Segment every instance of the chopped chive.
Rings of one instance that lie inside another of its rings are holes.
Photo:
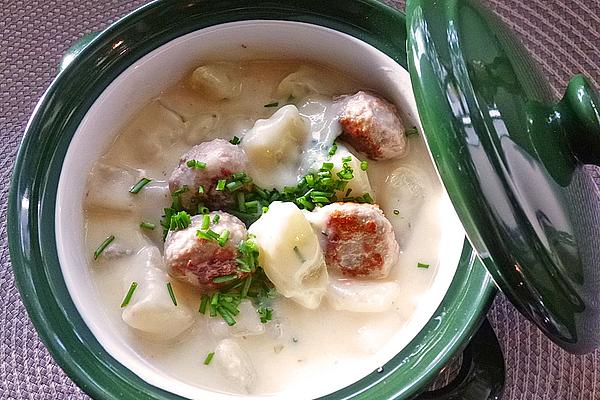
[[[297,246],[293,246],[295,247],[293,249],[296,255],[300,260],[300,261],[304,263],[306,260],[302,254]]]
[[[244,284],[241,291],[241,297],[244,298],[246,297],[250,288],[252,281],[252,276],[250,275],[245,279]]]
[[[328,153],[329,157],[330,156],[336,155],[335,154],[337,150],[337,145],[335,142],[330,149]]]
[[[310,175],[306,175],[305,178],[306,181],[309,186],[313,186],[315,182],[314,177],[312,174],[308,174]]]
[[[394,209],[393,212],[394,215],[399,215],[400,213],[400,211],[396,209]]]
[[[210,226],[210,217],[208,214],[204,214],[201,226],[202,231],[203,230],[207,230]]]
[[[168,282],[166,285],[170,296],[172,301],[175,306],[177,306],[177,301],[172,287],[171,282]]]
[[[178,196],[188,191],[189,189],[187,185],[183,185],[182,187],[173,192],[173,196]]]
[[[234,316],[237,316],[240,312],[238,308],[230,302],[225,301],[220,303],[220,307],[224,308],[225,309]]]
[[[200,194],[204,194],[205,193],[205,189],[203,185],[200,185],[198,189],[198,193]]]
[[[328,187],[332,185],[333,183],[333,179],[332,181],[331,177],[325,177],[327,178],[322,178],[320,182],[322,185]]]
[[[258,194],[259,197],[263,199],[267,199],[268,198],[268,194],[263,190],[257,187],[255,187],[254,190],[255,193]]]
[[[419,262],[417,265],[418,268],[422,268],[426,269],[430,267],[430,264],[422,263]]]
[[[234,136],[229,142],[234,145],[238,145],[241,141],[240,137]]]
[[[236,322],[233,316],[228,310],[222,307],[217,307],[217,311],[229,326],[233,326]]]
[[[341,179],[347,180],[351,180],[354,177],[352,172],[350,171],[341,171],[337,173],[337,176]]]
[[[225,189],[226,185],[226,180],[221,179],[223,180],[218,180],[218,182],[216,186],[216,190],[219,191],[223,191]]]
[[[313,190],[310,194],[311,198],[323,196],[324,197],[329,197],[333,196],[333,192],[314,191]]]
[[[347,157],[343,157],[342,160],[343,163],[347,163],[351,161],[352,159],[352,157],[350,156],[345,156]]]
[[[367,203],[373,204],[375,202],[369,193],[365,193],[363,196],[363,200],[366,204]]]
[[[315,203],[319,203],[323,204],[326,203],[330,203],[330,201],[327,197],[319,196],[315,196],[317,197],[312,197],[312,201]]]
[[[265,104],[264,107],[268,108],[272,107],[276,107],[280,104],[277,102],[270,102],[272,103]]]
[[[237,172],[239,173],[235,173],[232,175],[232,179],[235,181],[239,181],[244,179],[248,176],[247,175],[245,172]]]
[[[348,197],[351,192],[352,192],[352,188],[350,188],[346,191],[345,196],[346,197]]]
[[[110,235],[101,243],[95,251],[94,254],[94,260],[97,260],[98,258],[101,254],[106,248],[108,246],[114,241],[115,237],[114,235]]]
[[[198,214],[207,214],[211,211],[209,209],[202,204],[199,204],[198,207]]]
[[[154,230],[156,226],[155,224],[147,222],[141,222],[139,226],[141,227],[139,228],[150,230]]]
[[[308,210],[311,211],[313,208],[314,210],[314,204],[310,203],[305,197],[301,197],[296,199],[296,202],[303,206]]]
[[[258,208],[259,204],[257,200],[255,200],[251,201],[245,202],[245,207],[248,212],[251,212],[248,210],[253,210],[258,211]]]
[[[213,352],[209,352],[206,357],[203,363],[205,364],[203,365],[209,365],[211,362],[213,358],[215,353]]]
[[[217,240],[218,243],[220,247],[224,247],[225,245],[229,239],[230,233],[230,231],[225,229],[222,232]]]
[[[245,194],[242,192],[238,192],[237,195],[237,199],[238,207],[239,211],[244,212],[246,211],[245,204]]]
[[[212,281],[214,283],[222,283],[231,281],[237,279],[237,275],[233,274],[228,275],[222,276],[221,276],[213,278]]]
[[[348,181],[337,181],[336,184],[336,189],[341,191],[345,189],[348,183]]]
[[[413,127],[411,128],[406,130],[405,132],[405,136],[408,137],[416,135],[419,133],[417,127]]]
[[[219,214],[215,214],[214,218],[213,219],[213,224],[218,224],[218,223],[220,219],[220,218]]]
[[[209,300],[209,296],[205,295],[201,295],[201,300],[199,308],[199,313],[204,314],[205,314],[207,305]]]
[[[366,171],[367,171],[368,167],[368,161],[364,160],[366,161],[361,161],[360,166],[361,170]]]
[[[262,208],[262,212],[263,214],[268,212],[269,209],[268,206],[263,206]]]
[[[211,305],[216,306],[218,304],[219,300],[219,293],[217,292],[212,295],[210,302]]]
[[[217,310],[215,305],[210,304],[209,310],[210,308],[209,315],[212,317],[216,317],[217,315]]]
[[[129,192],[133,194],[137,194],[142,188],[150,182],[151,182],[151,179],[145,178],[141,178],[135,185],[130,188]]]
[[[257,311],[260,317],[261,323],[266,323],[272,319],[272,314],[273,310],[269,307],[260,307]]]
[[[199,238],[209,240],[217,240],[219,237],[219,235],[215,232],[209,229],[208,231],[197,230],[196,235]]]
[[[196,235],[198,238],[199,239],[212,240],[212,238],[205,233],[207,232],[197,231],[196,230]]]
[[[174,230],[179,230],[187,228],[191,223],[191,219],[190,215],[186,212],[185,211],[181,211],[171,216],[169,229]]]
[[[243,186],[243,183],[239,181],[234,181],[229,183],[228,184],[227,182],[226,187],[228,191],[233,192],[239,189]]]
[[[129,303],[138,285],[138,283],[134,281],[135,282],[132,282],[128,291],[121,304],[121,308],[122,308],[126,307]]]
[[[334,165],[333,163],[329,162],[324,162],[321,168],[323,170],[329,171],[333,169]]]
[[[188,160],[186,164],[189,168],[199,169],[203,169],[206,168],[206,163],[196,160]]]

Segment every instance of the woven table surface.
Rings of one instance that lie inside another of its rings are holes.
[[[13,163],[27,121],[36,103],[53,78],[60,58],[72,43],[85,33],[101,29],[114,20],[144,3],[144,1],[72,0],[38,1],[0,0],[0,130],[2,150],[0,156],[1,219],[0,226],[0,399],[88,399],[54,362],[36,334],[14,285],[6,237],[6,203]],[[585,74],[600,88],[600,0],[489,0],[489,6],[516,31],[545,73],[557,94],[562,93],[570,76],[580,72]],[[575,400],[600,400],[600,351],[584,356],[566,354],[547,339],[518,313],[500,294],[488,315],[502,345],[508,371],[504,400],[535,400],[540,399]],[[402,10],[404,1],[388,1]],[[600,181],[600,171],[590,168],[590,172]]]

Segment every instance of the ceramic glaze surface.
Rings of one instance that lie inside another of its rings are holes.
[[[448,190],[472,242],[502,290],[520,310],[557,343],[572,352],[589,352],[600,345],[600,301],[600,204],[595,199],[595,183],[581,170],[584,163],[598,163],[600,120],[597,94],[582,77],[573,78],[564,98],[557,104],[551,95],[549,87],[534,63],[520,44],[497,18],[474,1],[427,2],[409,1],[410,66],[418,104],[430,148]]]

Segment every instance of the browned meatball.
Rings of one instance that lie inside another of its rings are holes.
[[[387,277],[392,266],[398,262],[399,246],[395,238],[393,228],[377,205],[347,202],[330,204],[311,213],[306,214],[313,226],[321,231],[326,264],[330,270],[340,272],[344,277],[374,279]]]
[[[382,98],[368,92],[361,91],[351,96],[344,96],[337,100],[341,107],[339,121],[343,129],[342,138],[357,150],[363,153],[369,158],[375,160],[381,160],[395,158],[404,154],[406,150],[406,143],[405,130],[397,109],[394,105]]]
[[[191,217],[191,224],[186,229],[169,232],[166,238],[164,248],[164,259],[170,275],[182,281],[187,282],[204,290],[212,290],[218,288],[221,284],[214,283],[213,278],[233,274],[237,272],[238,245],[247,235],[246,227],[238,218],[223,212],[213,212],[209,214],[211,220],[210,229],[219,235],[225,230],[229,230],[229,239],[222,248],[216,240],[199,238],[196,233],[201,227],[204,218],[203,214]],[[217,224],[213,223],[215,215],[220,215]]]
[[[173,172],[169,180],[169,188],[172,193],[187,186],[187,190],[180,195],[181,205],[188,210],[195,210],[199,202],[212,209],[223,209],[232,205],[234,200],[230,193],[224,190],[220,191],[215,190],[217,182],[230,176],[234,173],[245,171],[248,163],[246,155],[241,148],[222,139],[214,139],[214,140],[196,145],[181,157],[179,165]],[[191,167],[186,164],[191,160],[199,161],[205,164],[204,168]],[[201,185],[204,189],[204,194],[198,193]]]

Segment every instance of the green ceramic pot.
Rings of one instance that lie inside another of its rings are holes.
[[[158,47],[188,33],[220,24],[246,20],[278,20],[304,22],[332,29],[352,36],[378,49],[406,68],[406,23],[402,13],[374,1],[322,2],[315,0],[299,0],[286,2],[229,0],[192,2],[171,0],[153,2],[118,21],[97,35],[86,37],[63,62],[62,69],[38,105],[27,129],[16,163],[10,192],[8,225],[11,257],[17,284],[29,314],[44,342],[57,362],[81,388],[96,399],[175,399],[180,397],[148,384],[109,355],[92,334],[79,314],[67,290],[58,259],[55,216],[58,183],[65,155],[77,128],[93,103],[115,78],[136,61]],[[456,274],[444,299],[427,324],[403,350],[379,370],[352,385],[325,397],[333,399],[407,399],[416,397],[441,399],[459,398],[485,399],[499,396],[503,381],[503,365],[497,342],[488,324],[484,324],[465,354],[465,362],[458,379],[444,391],[422,393],[449,360],[466,347],[481,325],[495,292],[491,280],[469,243],[465,240]],[[476,387],[486,387],[484,395]]]

